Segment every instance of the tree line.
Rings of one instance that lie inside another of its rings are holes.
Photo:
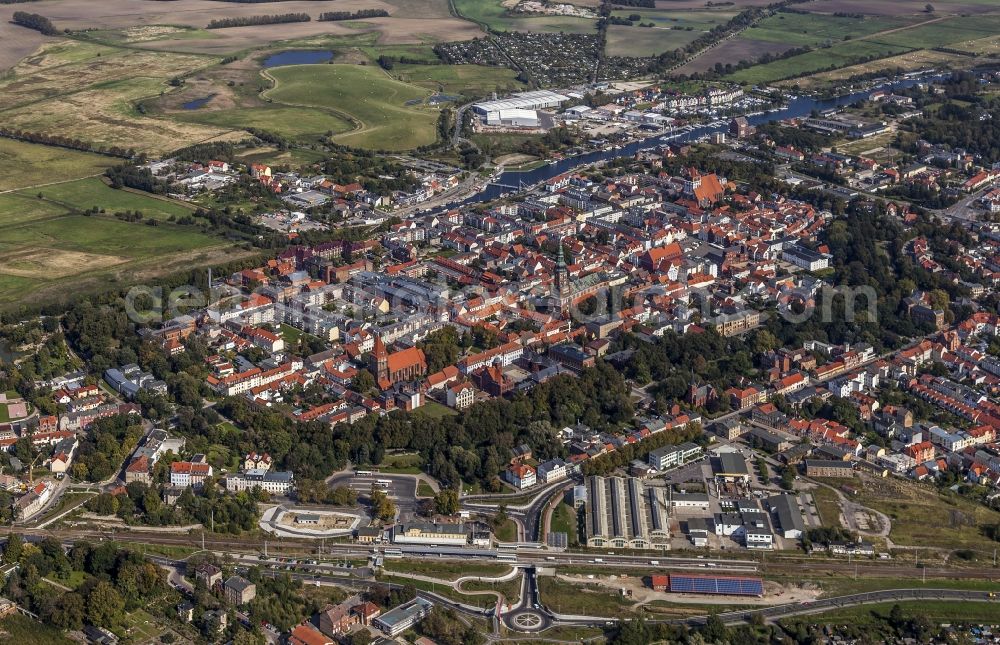
[[[319,14],[318,21],[341,21],[368,18],[385,17],[389,17],[389,12],[383,9],[364,9],[353,12],[341,11],[326,12]]]
[[[89,152],[105,155],[126,158],[136,157],[136,151],[130,148],[126,149],[118,146],[109,146],[97,145],[78,139],[57,135],[21,130],[5,126],[0,126],[0,137],[33,143]]]
[[[21,26],[38,31],[44,35],[54,36],[60,34],[59,31],[48,18],[39,14],[31,13],[20,11],[15,11],[12,17],[12,22]]]
[[[269,15],[263,15],[215,19],[209,22],[206,29],[218,29],[223,28],[275,24],[279,24],[299,22],[308,22],[312,19],[307,13],[288,13],[287,14]]]

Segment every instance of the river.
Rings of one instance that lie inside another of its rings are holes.
[[[545,165],[530,171],[508,171],[503,173],[483,190],[465,199],[433,211],[442,212],[456,206],[496,199],[513,190],[509,186],[532,185],[595,162],[633,155],[640,150],[654,147],[675,141],[685,142],[716,133],[728,131],[728,120],[725,125],[716,127],[706,126],[697,127],[685,133],[652,137],[627,144],[616,150],[598,150]],[[842,96],[828,99],[818,99],[802,96],[794,98],[784,108],[746,117],[752,126],[786,119],[808,116],[815,110],[820,112],[853,103],[866,98],[873,92],[880,89],[894,90],[907,88],[917,84],[948,78],[949,74],[938,74],[917,77],[883,84]]]

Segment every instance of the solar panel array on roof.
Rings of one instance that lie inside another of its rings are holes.
[[[763,596],[763,581],[758,578],[730,577],[718,577],[669,574],[669,588],[671,592],[682,593],[694,593],[728,595],[757,596]]]

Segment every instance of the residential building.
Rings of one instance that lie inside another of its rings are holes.
[[[227,579],[223,586],[226,600],[233,606],[241,606],[249,602],[255,598],[256,594],[256,588],[255,584],[238,575],[234,575]]]

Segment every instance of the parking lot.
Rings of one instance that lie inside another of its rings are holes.
[[[362,475],[355,473],[340,473],[329,480],[330,487],[346,486],[358,493],[359,497],[367,497],[374,486],[385,492],[396,505],[399,511],[401,521],[408,521],[415,514],[416,504],[417,478],[411,475],[388,474],[374,472],[370,475]],[[389,483],[386,485],[378,485],[379,481]]]

